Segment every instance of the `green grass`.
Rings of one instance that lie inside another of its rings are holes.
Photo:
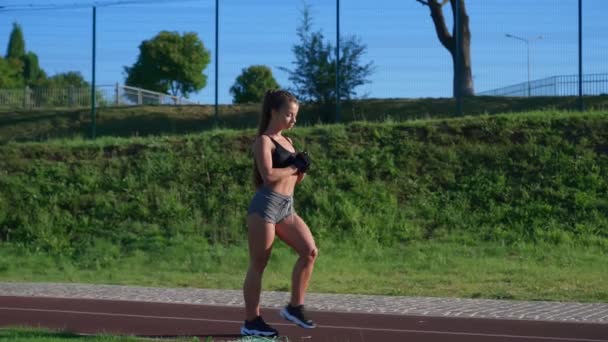
[[[288,132],[298,147],[309,151],[314,163],[305,181],[296,189],[295,208],[312,229],[322,254],[311,287],[311,291],[469,297],[596,301],[607,301],[605,256],[608,248],[608,112],[539,111],[527,113],[409,121],[363,122],[298,128]],[[93,141],[78,139],[53,140],[42,143],[11,143],[0,146],[0,260],[0,276],[3,280],[104,282],[147,285],[240,288],[246,266],[246,208],[252,196],[250,147],[255,130],[223,130],[177,136],[124,138],[106,137]],[[279,246],[265,280],[268,289],[287,290],[293,258]]]
[[[354,123],[346,125],[325,125],[297,129],[288,133],[299,148],[310,152],[314,164],[308,176],[296,191],[295,207],[321,242],[346,237],[370,239],[386,246],[415,241],[440,240],[460,235],[481,241],[511,244],[540,242],[608,246],[608,199],[608,112],[571,113],[557,112],[541,112],[517,115],[501,115],[439,120],[422,120],[400,123]],[[254,134],[253,130],[220,130],[209,133],[174,137],[138,138],[104,138],[93,142],[78,140],[0,145],[0,240],[74,258],[89,260],[91,248],[104,251],[104,257],[110,260],[127,250],[153,251],[160,249],[177,237],[197,237],[212,244],[231,244],[243,241],[247,206],[253,194],[251,183],[252,162],[249,148]]]
[[[492,243],[473,243],[464,241],[412,243],[387,248],[370,242],[348,240],[342,243],[327,242],[320,244],[320,254],[316,264],[309,290],[313,292],[468,298],[608,302],[608,265],[605,261],[608,251],[601,248],[544,244],[523,244],[508,246]],[[25,253],[16,249],[3,249],[0,253],[0,281],[97,283],[165,287],[241,289],[248,262],[246,245],[204,247],[193,243],[184,242],[155,253],[135,252],[98,265],[40,254]],[[263,279],[263,290],[289,291],[291,270],[296,259],[295,254],[277,239]]]
[[[144,340],[133,337],[104,335],[94,336],[86,336],[64,331],[58,331],[43,329],[21,328],[2,328],[0,331],[0,341],[23,342],[64,342],[68,341],[73,342],[85,341],[90,342],[141,342]]]
[[[196,342],[200,341],[207,342],[212,342],[216,339],[212,337],[204,337],[200,338],[196,337],[153,338],[139,338],[132,336],[93,335],[81,335],[70,332],[47,329],[38,329],[23,327],[15,327],[13,328],[0,328],[0,341],[23,342],[133,342],[156,341],[187,342]],[[289,342],[289,338],[282,337],[271,339],[260,337],[243,337],[241,338],[231,338],[231,341],[238,342],[251,342],[280,341]]]
[[[114,108],[98,108],[97,113],[97,136],[120,136],[124,137],[157,135],[177,135],[207,131],[214,127],[214,106],[208,105],[194,106],[137,106]],[[12,141],[39,141],[54,138],[68,138],[89,137],[91,133],[90,108],[62,109],[44,109],[32,111],[9,110],[0,108],[0,144]],[[341,120],[346,123],[361,120],[373,122],[382,122],[386,120],[400,121],[425,118],[448,118],[454,116],[456,105],[455,99],[443,98],[426,98],[424,99],[373,99],[346,101],[342,103]],[[463,110],[466,115],[474,115],[536,111],[557,110],[561,111],[576,110],[577,97],[544,97],[522,98],[489,97],[488,96],[464,98]],[[242,105],[219,105],[219,127],[235,129],[252,128],[256,127],[261,104],[244,104]],[[298,126],[308,126],[322,122],[332,122],[335,107],[331,105],[323,107],[305,104],[301,106],[298,121]],[[608,110],[608,96],[585,96],[585,105],[588,110]]]
[[[93,335],[81,335],[70,332],[45,329],[21,328],[0,328],[0,341],[23,342],[134,342],[155,341],[188,342],[196,342],[200,341],[207,342],[212,342],[216,340],[212,337],[185,337],[163,338],[139,338],[132,336]],[[289,342],[289,338],[283,337],[272,339],[260,337],[243,337],[241,338],[231,338],[230,341],[239,342],[251,342],[280,341]]]

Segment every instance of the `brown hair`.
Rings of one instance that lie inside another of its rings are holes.
[[[291,93],[285,90],[268,90],[265,94],[263,101],[261,114],[258,127],[256,138],[263,134],[268,127],[271,119],[273,109],[277,111],[287,104],[291,102],[298,104],[298,102],[295,96]],[[254,169],[253,173],[254,179],[254,185],[257,190],[263,183],[263,180],[257,166],[254,157]]]

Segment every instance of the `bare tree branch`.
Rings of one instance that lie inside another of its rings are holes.
[[[461,94],[466,96],[474,94],[470,51],[471,33],[469,26],[469,17],[466,10],[465,4],[465,0],[415,0],[429,8],[438,39],[441,43],[452,55],[454,67],[454,82],[453,86],[454,92],[454,96]],[[443,8],[448,2],[451,6],[454,25],[452,32],[447,28]],[[458,30],[461,38],[459,44],[460,49],[457,49],[455,35]],[[456,20],[456,6],[460,4],[460,20]],[[460,24],[456,27],[457,22]]]
[[[447,27],[443,13],[442,6],[447,2],[439,3],[435,2],[437,1],[432,1],[428,4],[431,11],[431,17],[432,17],[438,38],[444,47],[453,53],[455,49],[454,48],[454,40]]]
[[[429,1],[434,2],[437,0],[417,0],[415,1],[419,2],[424,5],[429,6]],[[444,1],[439,4],[441,7],[443,6],[451,0],[442,0]]]

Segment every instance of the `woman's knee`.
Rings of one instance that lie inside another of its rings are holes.
[[[314,263],[318,255],[318,249],[316,246],[312,245],[304,249],[299,253],[301,259],[302,258],[306,260],[306,261],[310,263]]]
[[[250,268],[254,271],[258,273],[263,273],[263,272],[267,265],[270,257],[270,255],[262,255],[264,256],[260,256],[251,258],[250,263]]]

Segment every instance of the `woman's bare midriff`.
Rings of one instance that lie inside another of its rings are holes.
[[[293,196],[294,191],[296,183],[298,178],[298,174],[296,172],[295,174],[287,177],[285,177],[278,181],[273,183],[266,183],[265,185],[271,190],[278,193],[288,196]]]

